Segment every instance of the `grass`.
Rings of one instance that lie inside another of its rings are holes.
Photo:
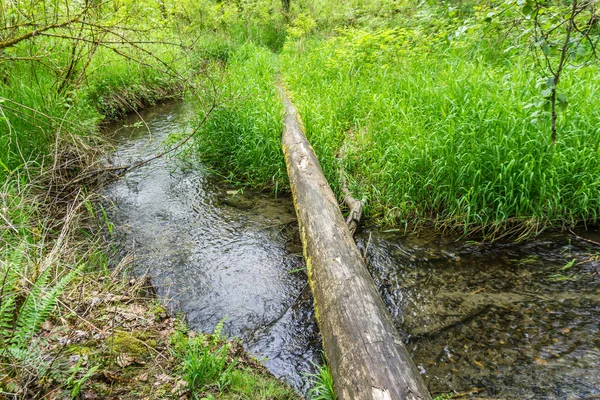
[[[310,400],[336,400],[333,383],[333,379],[328,365],[325,363],[318,367],[317,373],[309,375],[312,381],[312,387],[307,395]]]
[[[479,229],[489,234],[514,222],[527,229],[550,225],[574,225],[580,222],[597,223],[600,198],[596,195],[599,182],[600,164],[596,155],[600,148],[597,124],[600,116],[595,112],[595,87],[586,83],[598,78],[597,68],[584,69],[564,85],[570,94],[573,113],[561,116],[559,141],[555,147],[550,143],[548,119],[532,112],[530,103],[536,98],[529,61],[507,56],[494,63],[486,62],[482,54],[486,49],[436,46],[434,41],[425,39],[423,46],[415,43],[418,32],[403,29],[368,31],[351,28],[326,41],[317,40],[289,46],[281,58],[282,70],[302,115],[305,126],[330,182],[337,182],[336,152],[345,140],[353,142],[343,164],[352,179],[354,191],[369,200],[368,215],[389,224],[431,221],[442,227],[462,227],[465,233]]]
[[[277,380],[268,374],[263,367],[243,353],[240,343],[234,340],[229,342],[221,334],[223,323],[219,323],[212,335],[198,335],[179,329],[172,337],[173,349],[175,357],[179,362],[179,374],[186,382],[185,390],[195,399],[222,399],[251,400],[255,399],[274,400],[279,399],[283,400],[300,399],[300,397],[293,389]]]
[[[252,43],[247,43],[238,47],[229,57],[219,96],[221,103],[211,116],[195,140],[194,145],[202,160],[210,164],[230,180],[261,188],[281,188],[287,186],[287,177],[280,147],[280,138],[282,126],[281,118],[282,106],[276,92],[275,81],[276,59],[271,52]]]
[[[302,117],[308,135],[331,185],[338,192],[340,161],[356,197],[367,198],[366,215],[378,223],[410,229],[432,224],[438,229],[487,236],[536,234],[547,228],[597,223],[600,198],[596,193],[600,184],[600,144],[597,88],[592,84],[599,76],[597,65],[591,65],[568,72],[561,84],[570,101],[567,111],[559,115],[559,141],[553,146],[550,139],[550,119],[538,86],[539,73],[522,48],[484,31],[483,25],[462,29],[475,9],[471,3],[449,11],[439,7],[398,5],[385,1],[358,1],[334,7],[322,2],[298,3],[288,26],[286,42],[277,58],[254,42],[228,47],[224,96],[236,99],[221,107],[196,144],[198,153],[232,181],[268,189],[288,188],[278,142],[281,120],[277,96],[272,87],[279,69]],[[342,146],[347,150],[341,160],[337,157]]]
[[[200,394],[206,390],[211,386],[215,386],[220,393],[230,386],[232,373],[238,360],[228,360],[230,346],[232,344],[222,343],[222,339],[218,333],[207,341],[204,337],[194,337],[190,338],[179,332],[173,338],[176,357],[181,360],[180,374],[187,383],[187,388],[195,399],[200,399]]]

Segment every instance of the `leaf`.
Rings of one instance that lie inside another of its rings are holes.
[[[576,260],[577,259],[572,259],[572,260],[560,269],[560,270],[564,271],[569,269],[575,264]]]
[[[130,365],[134,362],[135,358],[132,356],[126,353],[122,353],[117,356],[117,361],[116,359],[117,365],[118,365],[122,368],[124,368]]]
[[[541,47],[542,51],[546,56],[550,54],[551,48],[547,43],[543,43]]]
[[[561,93],[557,96],[558,106],[561,111],[564,111],[568,106],[568,100],[567,96],[563,93]]]

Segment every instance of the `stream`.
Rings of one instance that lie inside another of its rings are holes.
[[[366,227],[357,236],[358,245],[367,258],[369,269],[389,310],[433,396],[453,392],[472,398],[541,399],[600,399],[600,247],[564,233],[547,233],[530,242],[485,244],[436,235],[417,235]],[[131,172],[105,189],[104,194],[110,220],[115,224],[113,240],[120,255],[133,254],[136,274],[148,273],[158,294],[172,311],[185,313],[192,330],[211,332],[223,319],[226,335],[240,337],[247,351],[258,358],[271,372],[305,393],[310,387],[309,375],[321,361],[320,340],[307,283],[293,204],[290,197],[236,190],[198,164],[188,165],[173,157],[164,157]],[[182,103],[170,103],[153,107],[137,115],[108,127],[117,145],[108,162],[122,165],[159,152],[172,135],[187,132],[190,114]],[[600,234],[585,232],[579,234],[600,242]]]

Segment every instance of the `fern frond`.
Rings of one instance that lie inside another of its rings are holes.
[[[83,270],[84,264],[71,271],[60,279],[57,283],[50,287],[47,286],[49,274],[49,268],[43,272],[33,286],[29,294],[27,299],[19,311],[15,333],[13,336],[12,343],[17,346],[24,347],[33,337],[41,325],[48,319],[56,304],[66,287],[73,279],[78,274]]]

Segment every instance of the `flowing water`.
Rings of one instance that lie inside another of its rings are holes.
[[[433,394],[453,392],[476,398],[544,399],[577,399],[600,398],[600,259],[596,254],[599,248],[579,239],[561,234],[548,234],[533,241],[517,244],[482,244],[434,236],[427,237],[366,229],[358,235],[359,248],[367,254],[369,268],[397,326]],[[312,301],[306,282],[293,205],[290,198],[233,189],[198,166],[191,167],[167,156],[148,164],[107,187],[105,193],[115,231],[115,239],[121,254],[135,253],[135,271],[149,274],[159,294],[173,310],[184,312],[193,330],[210,332],[224,317],[226,333],[242,338],[248,351],[259,358],[271,371],[304,392],[310,387],[306,373],[314,372],[314,364],[320,362],[319,336],[312,310]],[[120,165],[158,152],[172,136],[186,132],[189,116],[182,104],[159,105],[143,113],[144,123],[136,116],[110,127],[118,144],[110,161]]]

